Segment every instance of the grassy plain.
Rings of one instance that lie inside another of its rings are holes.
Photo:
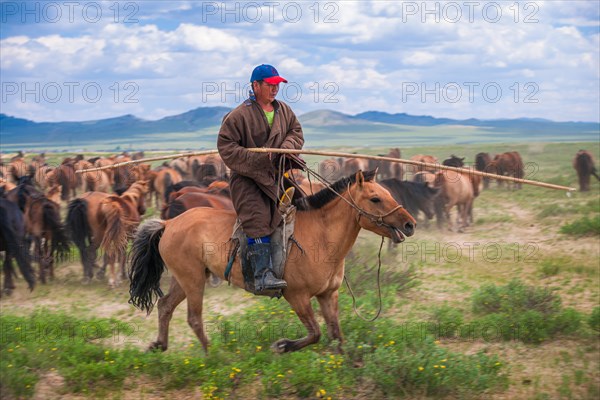
[[[183,303],[172,318],[170,349],[165,353],[143,353],[156,334],[156,310],[148,317],[128,304],[127,284],[111,290],[104,281],[81,285],[81,266],[74,252],[72,259],[58,267],[56,280],[29,293],[18,280],[19,289],[10,297],[1,298],[0,385],[1,398],[241,398],[345,398],[368,399],[401,398],[595,399],[600,397],[600,183],[593,180],[591,192],[574,194],[529,186],[515,192],[493,184],[475,201],[475,223],[460,234],[419,223],[416,235],[391,251],[384,248],[382,278],[383,314],[376,322],[366,323],[353,314],[351,298],[345,286],[340,290],[341,320],[346,339],[343,355],[334,354],[335,344],[323,338],[319,344],[294,354],[274,355],[268,349],[271,342],[283,336],[294,338],[305,334],[287,302],[257,298],[225,285],[206,291],[205,318],[213,346],[206,356],[186,323],[186,307]],[[527,166],[526,178],[576,187],[578,181],[570,162],[576,151],[585,147],[600,158],[600,144],[589,143],[473,144],[401,148],[404,159],[420,153],[437,155],[441,160],[454,153],[472,163],[475,153],[519,150]],[[371,317],[377,309],[376,268],[379,237],[363,231],[347,261],[347,273],[357,295],[359,312]],[[348,147],[340,150],[371,154],[387,153],[387,148]],[[319,158],[306,156],[309,165],[315,165]]]

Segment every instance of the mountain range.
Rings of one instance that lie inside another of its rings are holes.
[[[306,113],[298,116],[305,132],[307,143],[311,140],[314,147],[347,144],[348,140],[362,140],[363,144],[405,145],[410,138],[420,137],[424,140],[434,140],[439,139],[471,142],[479,140],[490,141],[499,136],[506,141],[527,139],[543,141],[598,141],[600,137],[600,124],[595,122],[559,122],[532,118],[482,120],[473,118],[464,120],[411,115],[403,113],[392,114],[379,111],[368,111],[354,115],[328,110],[319,110]],[[146,120],[130,115],[98,120],[75,122],[38,122],[0,114],[0,131],[2,151],[11,151],[17,148],[64,148],[77,147],[108,148],[127,144],[132,148],[150,149],[154,143],[158,149],[168,144],[174,149],[181,148],[183,143],[192,144],[196,138],[210,147],[210,142],[215,143],[219,125],[223,117],[231,109],[224,107],[200,107],[181,114],[166,117],[156,120]],[[456,132],[462,132],[457,137]]]

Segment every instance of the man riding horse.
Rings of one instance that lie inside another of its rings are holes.
[[[281,156],[272,154],[249,152],[248,148],[261,148],[301,149],[304,141],[302,128],[296,116],[289,106],[281,101],[275,100],[281,82],[288,83],[273,66],[263,64],[254,68],[250,80],[252,87],[249,98],[224,117],[218,137],[217,146],[221,157],[232,172],[230,180],[231,198],[242,228],[248,239],[248,254],[251,265],[254,271],[255,294],[287,288],[287,283],[283,280],[275,277],[272,267],[270,237],[282,220],[277,204],[279,175],[276,167]]]

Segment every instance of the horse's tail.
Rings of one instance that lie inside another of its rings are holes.
[[[165,204],[168,203],[170,194],[173,190],[172,178],[170,173],[166,172],[164,175],[163,182],[163,186],[164,190],[163,191],[164,195],[164,199],[163,200]]]
[[[29,254],[28,247],[22,237],[23,233],[16,231],[12,223],[13,219],[9,214],[9,211],[4,207],[0,207],[0,234],[4,239],[6,243],[6,252],[14,255],[22,275],[28,284],[29,289],[33,290],[35,283],[35,275],[31,263],[31,259]],[[21,213],[16,208],[15,209],[16,212]],[[14,270],[8,273],[14,274]]]
[[[126,253],[128,241],[128,234],[130,225],[123,214],[119,198],[113,197],[105,200],[101,203],[100,211],[103,215],[106,223],[106,227],[103,238],[101,243],[101,247],[109,259],[116,260],[122,255]]]
[[[65,171],[65,169],[69,167],[64,166],[60,166],[59,168],[59,172],[58,181],[61,186],[61,200],[66,201],[68,201],[69,197],[70,183],[68,175]]]
[[[92,233],[87,216],[88,212],[88,205],[86,200],[78,198],[72,201],[68,204],[68,208],[66,221],[66,225],[72,240],[81,252],[82,258],[86,253],[86,249],[92,241]]]
[[[43,220],[44,230],[51,232],[52,236],[52,252],[57,260],[64,260],[70,251],[68,237],[63,226],[60,221],[60,216],[54,204],[49,200],[45,200],[43,207]]]
[[[131,267],[129,272],[130,288],[129,292],[130,296],[129,303],[142,310],[146,310],[149,315],[155,303],[158,298],[163,296],[163,292],[160,288],[160,282],[161,276],[165,269],[164,263],[158,249],[159,243],[165,228],[164,220],[156,219],[151,219],[140,225],[133,242],[131,260]]]

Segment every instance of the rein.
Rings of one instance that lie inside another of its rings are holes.
[[[379,306],[376,314],[372,319],[367,319],[360,314],[356,306],[356,298],[345,273],[344,276],[344,280],[352,298],[352,304],[354,313],[361,319],[367,322],[372,322],[376,320],[380,316],[382,309],[381,280],[380,282],[381,260],[381,253],[384,241],[384,237],[382,237],[378,255],[377,285],[378,295],[378,300]]]
[[[394,229],[393,227],[383,222],[383,218],[404,207],[399,204],[387,213],[380,215],[376,215],[368,212],[357,205],[350,192],[350,182],[346,191],[347,191],[351,201],[349,201],[339,193],[332,189],[328,181],[313,170],[307,167],[307,174],[311,173],[329,189],[358,212],[357,219],[357,223],[363,215],[378,226],[383,226]],[[363,317],[359,312],[356,306],[356,298],[345,272],[344,275],[344,280],[352,298],[353,310],[356,315],[361,319],[367,322],[373,322],[380,316],[382,309],[381,280],[380,281],[381,263],[381,255],[383,244],[385,239],[382,235],[378,255],[377,285],[378,295],[378,301],[379,305],[376,315],[370,319]]]

